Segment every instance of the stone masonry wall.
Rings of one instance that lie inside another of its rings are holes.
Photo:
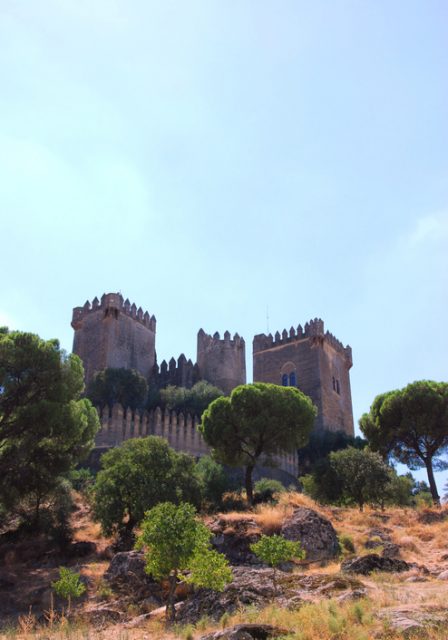
[[[296,331],[292,326],[290,331],[277,332],[275,336],[262,334],[255,336],[253,344],[253,378],[255,382],[268,382],[281,385],[283,373],[296,372],[296,386],[312,399],[319,411],[314,425],[316,430],[343,430],[349,435],[353,435],[354,431],[349,372],[352,362],[351,347],[345,347],[329,332],[324,333],[324,324],[322,320],[316,319],[306,324],[304,329],[299,325]]]
[[[163,437],[171,447],[178,451],[187,453],[197,458],[209,454],[210,450],[206,444],[197,428],[200,421],[198,417],[187,414],[172,412],[158,408],[150,412],[133,411],[130,409],[124,410],[120,404],[116,404],[111,407],[106,406],[103,410],[99,412],[101,428],[96,437],[96,447],[101,448],[117,446],[127,439],[152,435]],[[298,459],[296,451],[291,453],[280,455],[275,458],[278,468],[296,478],[298,474]]]
[[[86,382],[90,382],[95,372],[109,367],[135,369],[148,379],[155,363],[155,342],[156,322],[155,317],[143,312],[141,308],[137,309],[135,304],[131,305],[127,299],[124,303],[121,294],[104,294],[100,303],[96,297],[92,303],[86,302],[84,307],[78,307],[73,310],[72,326],[75,331],[73,350],[82,360],[84,365]]]
[[[224,339],[220,339],[218,331],[212,336],[205,333],[202,329],[198,332],[197,343],[197,363],[200,377],[221,389],[225,394],[229,394],[237,386],[246,383],[245,342],[237,333],[232,340],[229,331],[224,332]]]

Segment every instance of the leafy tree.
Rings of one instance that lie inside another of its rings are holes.
[[[187,412],[196,415],[201,416],[203,412],[209,405],[214,400],[223,395],[223,392],[218,388],[205,381],[199,381],[190,389],[169,385],[160,391],[161,404],[171,410]]]
[[[210,549],[210,531],[195,518],[195,508],[191,505],[183,502],[178,506],[166,501],[158,505],[146,513],[141,526],[142,532],[138,539],[137,548],[146,548],[146,571],[158,580],[169,579],[169,587],[166,608],[166,617],[171,621],[175,620],[175,590],[179,571],[190,570],[187,580],[198,586],[205,587],[220,591],[224,589],[225,584],[231,580],[232,573],[224,556]]]
[[[316,464],[320,464],[322,460],[327,458],[332,451],[337,451],[351,446],[358,449],[362,449],[367,445],[367,441],[358,436],[354,437],[349,435],[343,431],[334,431],[324,430],[311,433],[308,444],[299,450],[299,466],[302,473],[306,474],[313,473]]]
[[[195,470],[201,484],[202,496],[206,503],[219,507],[224,493],[234,488],[234,484],[228,477],[223,466],[216,462],[209,456],[204,456],[197,462]]]
[[[9,511],[25,500],[33,502],[34,522],[38,523],[40,506],[47,495],[53,491],[61,476],[65,474],[90,452],[99,423],[97,412],[88,399],[80,399],[84,388],[82,363],[76,355],[67,355],[61,351],[57,340],[45,341],[33,334],[2,329],[0,333],[0,475],[2,479],[0,490],[0,500]]]
[[[98,473],[94,489],[94,514],[106,534],[129,532],[143,519],[145,511],[161,502],[167,501],[178,503],[182,501],[197,502],[200,497],[200,484],[194,472],[194,460],[188,455],[174,452],[163,438],[153,436],[143,438],[126,440],[123,444],[108,451],[101,458],[102,470]]]
[[[52,582],[51,585],[58,596],[65,598],[68,602],[68,611],[70,614],[71,603],[71,599],[82,596],[86,590],[85,585],[81,582],[79,574],[65,567],[59,567],[59,580]]]
[[[134,370],[122,368],[107,368],[96,373],[88,387],[87,391],[87,395],[96,406],[104,407],[105,405],[111,406],[115,403],[119,403],[125,408],[136,409],[144,406],[146,400],[148,395],[148,385],[145,378],[138,372]]]
[[[337,452],[332,452],[329,457],[331,468],[335,471],[340,481],[344,497],[354,501],[362,512],[364,504],[371,502],[382,503],[387,488],[391,481],[391,470],[384,462],[380,455],[367,449],[360,450],[351,447]]]
[[[411,383],[402,389],[378,395],[375,399],[368,414],[364,414],[360,420],[361,430],[368,440],[371,448],[406,465],[411,469],[426,468],[430,489],[434,503],[438,504],[440,501],[434,476],[434,469],[441,470],[448,468],[448,463],[440,457],[448,452],[448,384],[424,380]]]
[[[215,459],[225,464],[245,467],[245,484],[248,501],[253,504],[253,489],[252,474],[257,463],[262,461],[266,465],[273,465],[273,455],[291,451],[306,443],[317,411],[311,400],[296,388],[262,383],[237,386],[232,392],[230,396],[217,398],[202,415],[202,422],[199,427],[207,444],[212,447]]]
[[[273,581],[274,595],[277,595],[276,569],[282,563],[292,560],[294,558],[303,559],[305,556],[305,552],[301,547],[300,542],[295,542],[287,540],[282,536],[278,535],[266,536],[268,535],[262,535],[259,541],[250,545],[251,550],[264,562],[273,568]]]

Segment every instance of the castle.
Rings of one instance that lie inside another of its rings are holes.
[[[170,384],[190,388],[200,380],[206,380],[228,394],[237,386],[246,382],[245,340],[236,333],[233,338],[227,330],[221,339],[219,332],[209,336],[200,328],[197,338],[197,362],[188,361],[183,354],[177,360],[173,358],[158,365],[156,353],[156,318],[122,297],[120,293],[110,293],[73,309],[72,326],[75,332],[73,350],[83,361],[87,384],[96,372],[109,367],[135,369],[154,385],[161,389]],[[353,436],[354,430],[349,371],[352,365],[352,352],[349,346],[344,347],[330,332],[325,332],[323,320],[314,319],[302,326],[271,335],[259,334],[253,338],[253,382],[267,382],[287,386],[295,386],[311,397],[318,409],[315,430],[343,431]],[[112,446],[127,438],[153,433],[166,437],[175,448],[197,455],[203,455],[208,451],[196,429],[198,417],[178,415],[158,409],[149,413],[130,412],[116,406],[102,411],[101,420],[102,428],[97,437],[97,446]],[[297,463],[296,454],[284,455],[279,465],[294,476]]]

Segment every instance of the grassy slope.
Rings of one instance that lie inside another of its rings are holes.
[[[404,636],[390,631],[387,616],[381,620],[376,614],[380,610],[406,607],[410,610],[438,611],[448,606],[448,582],[430,576],[424,581],[411,581],[418,575],[416,571],[404,574],[380,574],[361,579],[368,589],[368,598],[357,602],[338,603],[316,597],[297,611],[286,611],[273,605],[262,611],[244,610],[227,617],[218,624],[203,620],[194,627],[183,627],[167,630],[159,616],[136,628],[128,628],[122,623],[101,631],[86,627],[82,622],[70,626],[66,619],[55,621],[52,629],[37,624],[33,614],[21,618],[18,628],[9,630],[3,637],[16,638],[70,638],[74,639],[101,638],[128,640],[151,638],[200,637],[203,633],[239,622],[269,622],[295,631],[292,637],[302,640],[367,640],[374,637],[399,638]],[[363,514],[354,509],[323,507],[296,493],[283,496],[279,504],[273,507],[263,506],[249,514],[261,532],[270,533],[278,531],[284,518],[297,506],[305,506],[315,509],[331,520],[339,535],[349,536],[355,545],[356,553],[372,552],[364,547],[369,530],[380,527],[389,529],[391,539],[400,546],[403,559],[425,566],[434,574],[448,568],[448,519],[440,520],[437,510],[416,511],[409,509],[387,509],[385,513],[367,509]],[[78,568],[90,581],[88,600],[80,607],[81,611],[93,601],[113,601],[104,586],[102,576],[108,565],[108,560],[83,562]],[[92,540],[103,549],[108,541],[102,538],[98,526],[91,522],[88,510],[82,505],[74,517],[75,537],[79,540]],[[341,566],[339,561],[324,566],[306,565],[296,569],[302,572],[336,574]],[[248,513],[233,512],[225,515],[230,529],[235,521],[248,517]],[[427,638],[448,638],[448,631],[428,631]],[[130,618],[141,611],[129,609]],[[434,512],[436,521],[427,523]]]

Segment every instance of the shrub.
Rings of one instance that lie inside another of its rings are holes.
[[[281,563],[289,561],[293,558],[303,559],[305,556],[305,552],[301,547],[300,542],[295,542],[287,540],[282,536],[278,535],[274,535],[270,536],[262,535],[259,541],[250,545],[251,551],[264,562],[273,568],[273,580],[274,594],[276,595],[277,591],[276,576],[276,569]]]
[[[283,484],[279,481],[274,479],[264,477],[257,481],[254,486],[255,492],[255,503],[270,502],[275,502],[275,495],[281,493],[285,491]]]
[[[59,569],[59,580],[51,583],[51,585],[57,595],[67,600],[68,604],[68,609],[70,612],[71,603],[71,599],[81,597],[86,590],[85,585],[81,582],[79,574],[72,571],[69,568],[61,567]]]

